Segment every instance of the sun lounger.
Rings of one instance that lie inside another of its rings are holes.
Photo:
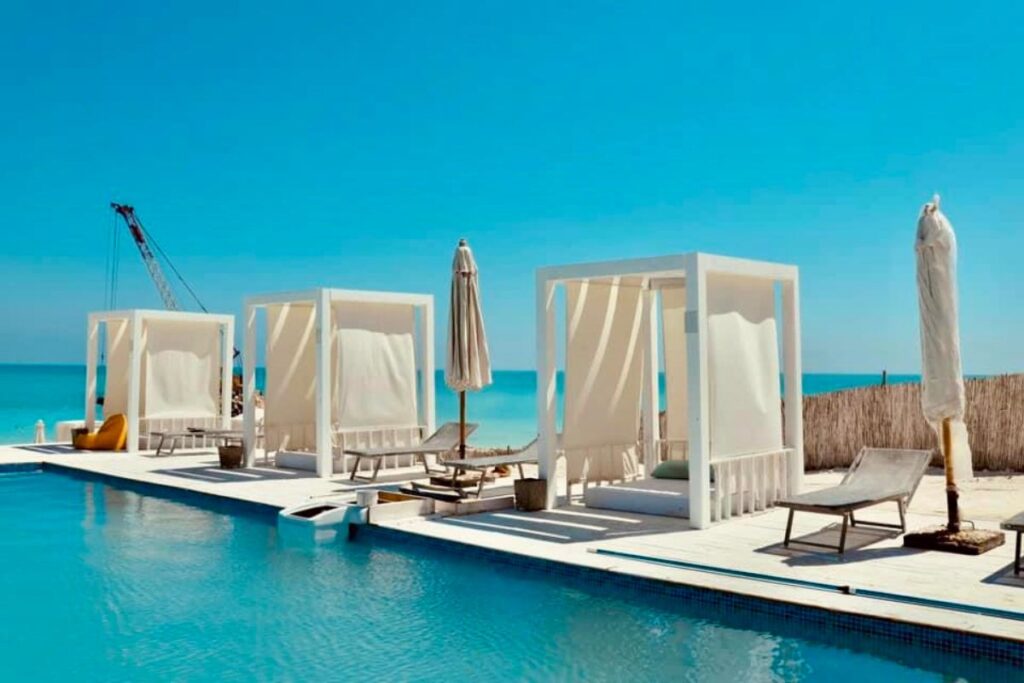
[[[481,495],[488,472],[498,467],[506,467],[517,466],[520,478],[525,478],[523,470],[523,464],[537,464],[539,460],[537,448],[537,438],[519,450],[511,453],[444,461],[444,466],[453,468],[452,483],[456,482],[459,475],[471,471],[480,473],[476,495],[478,499]],[[454,488],[461,493],[462,489],[456,486]]]
[[[153,431],[149,433],[150,438],[159,438],[155,454],[156,456],[167,455],[173,455],[179,441],[191,438],[194,446],[195,439],[203,439],[204,443],[208,439],[221,442],[223,446],[233,442],[240,442],[244,433],[240,430],[230,430],[197,428],[188,428],[180,431]]]
[[[837,486],[792,496],[775,504],[789,509],[789,513],[783,546],[788,547],[793,542],[836,550],[840,553],[844,552],[848,525],[874,526],[900,529],[902,534],[906,531],[905,510],[917,488],[932,457],[931,451],[864,448],[858,455],[841,483]],[[842,524],[838,546],[806,541],[791,541],[793,517],[796,511],[842,516]],[[895,502],[899,509],[900,524],[860,521],[853,514],[858,510],[886,502]]]
[[[408,446],[355,449],[346,449],[344,454],[356,457],[356,461],[352,469],[350,479],[355,480],[359,466],[364,459],[374,460],[375,462],[370,481],[375,481],[384,458],[406,455],[416,456],[421,462],[427,474],[431,473],[426,459],[426,455],[443,455],[458,447],[460,439],[460,425],[456,422],[448,422],[443,425],[433,434],[418,445]],[[478,425],[473,423],[467,423],[465,432],[467,436],[477,429]]]
[[[181,431],[156,431],[150,432],[150,438],[158,438],[158,441],[155,455],[160,456],[164,454],[172,456],[179,440],[187,438],[195,438],[203,435],[197,430],[183,430]],[[165,448],[169,443],[169,448]]]
[[[1014,558],[1014,575],[1020,575],[1022,570],[1022,559],[1021,555],[1022,549],[1022,534],[1024,534],[1024,511],[1002,523],[1001,528],[1016,533],[1016,538]]]

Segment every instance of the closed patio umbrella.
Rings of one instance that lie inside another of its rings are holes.
[[[919,219],[915,246],[916,254],[922,364],[922,408],[924,416],[941,437],[946,477],[948,520],[947,528],[951,531],[959,530],[958,494],[956,484],[957,477],[970,477],[972,470],[967,431],[964,423],[965,399],[959,340],[956,276],[957,247],[953,227],[939,208],[939,196],[924,205]]]
[[[465,239],[461,239],[454,254],[449,317],[445,379],[448,387],[459,393],[460,407],[460,457],[464,459],[466,450],[465,437],[466,413],[465,395],[467,391],[478,391],[492,382],[489,354],[480,300],[478,270],[472,253]]]
[[[922,362],[922,414],[940,437],[944,459],[947,505],[947,525],[904,535],[904,546],[976,555],[1003,544],[1003,533],[973,527],[961,529],[959,494],[956,481],[973,476],[968,435],[964,419],[966,402],[960,352],[956,277],[957,247],[953,227],[939,208],[939,198],[936,194],[932,202],[925,204],[919,218],[915,245]]]

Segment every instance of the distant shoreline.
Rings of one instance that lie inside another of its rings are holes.
[[[33,362],[0,362],[0,368],[28,367],[45,368],[85,368],[85,362],[77,363],[63,362],[55,363]],[[876,376],[880,378],[882,371],[869,372],[807,371],[804,375],[819,375],[866,376]],[[492,368],[493,372],[510,373],[535,373],[536,369],[506,368]],[[889,371],[889,377],[919,376],[914,373]],[[969,374],[964,377],[979,378],[989,376],[988,374]],[[235,371],[241,370],[241,366],[235,365]],[[266,366],[258,366],[257,370],[263,370]],[[443,369],[437,369],[436,373],[443,373]]]
[[[2,363],[0,367],[0,443],[14,443],[30,441],[34,435],[36,420],[43,419],[48,437],[53,438],[57,421],[82,419],[85,411],[84,403],[85,365],[66,363],[42,364]],[[532,370],[494,370],[494,384],[482,391],[469,396],[468,406],[470,418],[481,425],[473,439],[480,445],[512,447],[526,443],[536,434],[536,373]],[[865,386],[877,386],[881,381],[881,373],[805,373],[803,377],[804,394],[809,396]],[[437,420],[445,422],[458,416],[457,396],[445,387],[442,370],[435,375]],[[887,380],[892,384],[919,382],[918,375],[890,374]],[[257,369],[257,387],[263,387],[264,370]],[[560,394],[563,386],[563,376],[560,372],[557,383]],[[101,367],[99,379],[102,387],[104,373]]]

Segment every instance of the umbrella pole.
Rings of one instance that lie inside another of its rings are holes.
[[[1005,536],[1002,532],[973,528],[962,531],[958,503],[958,492],[953,471],[951,418],[944,418],[941,423],[941,432],[945,471],[948,520],[946,524],[904,534],[904,546],[924,550],[935,550],[970,555],[979,555],[1004,544]]]
[[[466,392],[462,390],[459,394],[460,424],[460,444],[459,448],[460,452],[460,459],[465,459],[466,455]]]
[[[960,518],[958,506],[958,492],[954,477],[952,450],[951,417],[942,419],[942,440],[944,456],[944,466],[946,482],[946,491],[948,520],[947,527],[950,532],[960,532]]]

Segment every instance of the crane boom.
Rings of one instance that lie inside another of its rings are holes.
[[[150,275],[166,308],[170,310],[180,310],[180,306],[174,293],[146,239],[144,232],[132,206],[119,204],[111,202],[111,206],[125,221]]]

